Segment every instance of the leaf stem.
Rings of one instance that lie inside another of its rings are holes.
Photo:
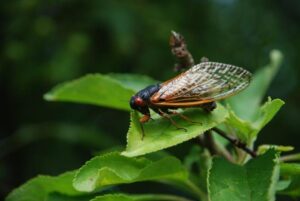
[[[220,155],[224,156],[227,160],[234,162],[234,161],[230,153],[225,149],[221,149],[215,141],[213,136],[211,132],[211,130],[207,131],[206,131],[203,136],[201,134],[199,137],[199,144],[202,146],[207,148],[211,155]]]
[[[283,162],[292,161],[296,161],[300,160],[300,153],[296,153],[298,154],[291,154],[280,157],[280,161]]]
[[[194,183],[190,180],[189,179],[186,179],[182,180],[172,180],[174,181],[168,180],[160,180],[160,182],[166,184],[174,186],[176,188],[189,193],[191,195],[198,198],[202,201],[208,201],[207,194]]]
[[[230,142],[235,146],[241,149],[252,156],[253,158],[257,156],[256,152],[247,147],[247,145],[239,140],[234,138],[233,138],[225,133],[225,132],[220,129],[216,127],[212,129],[214,131],[221,136],[226,139]]]
[[[208,201],[207,194],[204,192],[197,186],[192,182],[190,180],[186,180],[185,182],[184,180],[185,185],[189,187],[200,199],[202,201]]]

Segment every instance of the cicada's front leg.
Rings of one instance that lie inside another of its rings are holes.
[[[149,115],[145,115],[143,116],[139,119],[140,123],[144,123],[148,122],[151,118],[150,113]]]

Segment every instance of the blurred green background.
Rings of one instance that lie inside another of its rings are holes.
[[[268,63],[270,50],[276,48],[282,51],[285,57],[284,63],[267,94],[273,97],[285,100],[286,104],[275,119],[263,131],[257,143],[289,145],[296,146],[296,151],[300,151],[298,129],[300,117],[299,96],[300,30],[300,1],[270,0],[201,0],[179,1],[122,1],[112,0],[108,1],[92,0],[88,1],[68,0],[51,1],[20,0],[1,2],[1,22],[0,89],[1,95],[0,158],[0,199],[17,186],[38,174],[48,174],[53,175],[79,167],[94,154],[105,149],[125,145],[129,119],[128,113],[87,105],[43,101],[43,94],[59,83],[90,73],[108,73],[112,72],[145,74],[159,80],[165,80],[175,75],[173,71],[174,59],[170,52],[168,41],[171,30],[176,30],[184,35],[190,50],[198,62],[203,55],[211,60],[245,67],[253,72]],[[175,151],[179,155],[185,153],[184,146],[178,146]]]

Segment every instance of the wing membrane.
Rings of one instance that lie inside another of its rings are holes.
[[[175,104],[178,103],[196,102],[201,103],[201,101],[206,102],[218,100],[226,98],[239,92],[248,86],[250,82],[251,77],[251,73],[244,69],[239,67],[227,64],[220,63],[214,62],[204,62],[194,66],[190,69],[179,76],[178,76],[173,79],[161,84],[161,89],[157,93],[152,96],[153,103],[159,105],[167,105],[173,103]]]

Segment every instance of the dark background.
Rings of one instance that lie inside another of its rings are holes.
[[[174,60],[170,52],[168,41],[171,30],[176,30],[184,35],[191,51],[197,61],[204,55],[211,60],[245,67],[253,72],[268,63],[270,50],[277,48],[284,53],[284,63],[266,95],[285,100],[286,104],[272,122],[261,132],[258,143],[292,145],[299,151],[300,140],[298,133],[300,114],[299,97],[300,7],[300,1],[270,0],[202,0],[180,1],[120,1],[114,0],[106,1],[92,0],[88,1],[68,0],[47,1],[29,0],[1,2],[0,81],[1,113],[0,130],[0,198],[19,185],[38,174],[56,175],[65,171],[77,168],[99,151],[118,145],[124,146],[129,118],[128,113],[87,105],[47,102],[43,100],[43,94],[57,84],[90,73],[100,72],[137,73],[148,75],[158,80],[164,80],[176,75],[172,71]],[[176,147],[176,153],[185,154],[183,145]]]

